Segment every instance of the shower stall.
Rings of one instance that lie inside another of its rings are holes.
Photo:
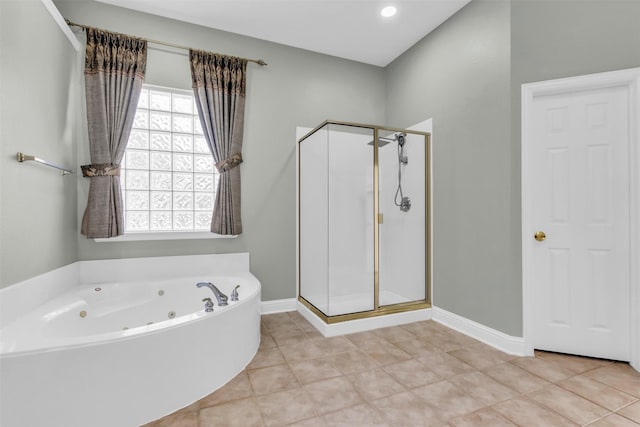
[[[298,141],[298,270],[298,301],[327,324],[430,307],[430,133],[335,121],[326,121]]]

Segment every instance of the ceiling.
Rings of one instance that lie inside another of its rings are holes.
[[[97,0],[110,4],[265,40],[378,66],[385,66],[442,23],[471,0]],[[380,9],[391,4],[397,8],[397,14],[390,18],[383,18],[380,14]]]

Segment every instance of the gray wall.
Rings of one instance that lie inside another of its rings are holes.
[[[2,1],[0,5],[0,156],[0,242],[0,288],[76,261],[77,257],[76,175],[63,176],[54,170],[34,163],[17,163],[15,153],[19,151],[71,167],[76,164],[77,105],[72,101],[80,80],[74,70],[76,52],[39,0]]]
[[[111,30],[232,55],[263,59],[270,64],[266,68],[249,63],[242,173],[242,209],[244,233],[236,239],[180,241],[97,243],[79,236],[79,259],[93,259],[248,251],[251,255],[251,270],[263,283],[263,300],[295,297],[295,194],[295,130],[297,126],[314,127],[328,118],[381,124],[384,120],[384,70],[380,68],[215,30],[98,3],[59,0],[56,4],[63,15],[72,21]],[[190,89],[188,57],[182,54],[150,50],[147,83]],[[87,183],[81,182],[78,193],[82,211],[86,199]],[[85,140],[81,140],[81,162],[83,161]]]
[[[551,0],[518,0],[508,1],[475,0],[392,63],[387,69],[387,124],[405,126],[433,117],[434,160],[434,302],[438,306],[514,336],[522,334],[520,167],[520,88],[523,83],[640,66],[640,2],[621,0]]]
[[[634,0],[567,1],[517,0],[512,3],[512,74],[511,79],[512,95],[512,139],[514,143],[512,151],[512,164],[513,200],[519,199],[521,178],[520,174],[521,96],[521,85],[526,83],[631,68],[640,67],[640,1]],[[520,221],[513,221],[513,250],[514,262],[520,262],[521,256]],[[511,216],[521,218],[520,204],[513,203]]]
[[[519,335],[521,331],[521,286],[510,260],[511,245],[510,206],[520,200],[511,200],[510,166],[510,5],[508,1],[474,0],[437,29],[387,67],[387,124],[395,126],[408,126],[433,117],[433,188],[434,304],[440,307],[512,335]]]

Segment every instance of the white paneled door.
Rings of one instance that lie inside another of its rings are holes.
[[[528,128],[530,138],[523,150],[523,166],[525,173],[528,223],[532,228],[524,233],[524,248],[531,258],[527,269],[530,281],[531,337],[534,348],[553,351],[626,361],[630,360],[630,266],[629,89],[623,86],[534,97],[530,106]]]

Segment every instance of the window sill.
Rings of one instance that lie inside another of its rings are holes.
[[[221,235],[204,231],[202,232],[166,232],[144,233],[131,233],[112,238],[94,238],[93,240],[100,243],[109,242],[149,241],[176,240],[188,240],[211,239],[228,239],[237,237],[237,235]]]

